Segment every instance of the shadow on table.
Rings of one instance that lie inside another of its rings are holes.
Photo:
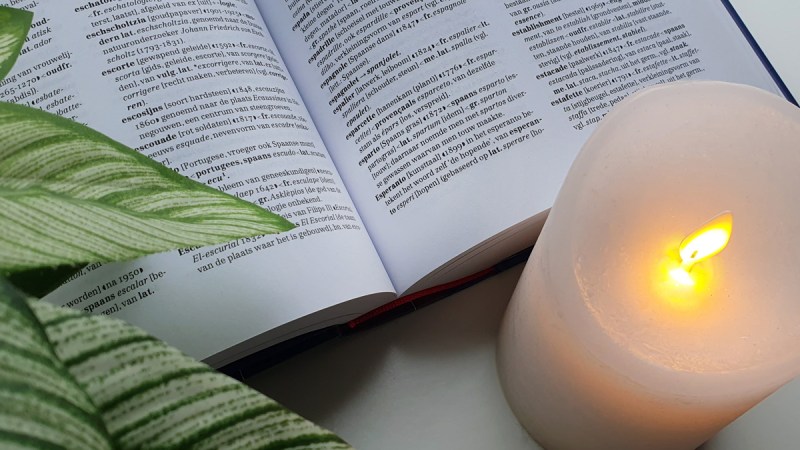
[[[431,393],[453,395],[474,395],[470,379],[489,380],[492,385],[487,394],[505,404],[495,378],[494,352],[497,330],[507,303],[522,269],[520,265],[423,309],[373,329],[325,343],[247,379],[247,383],[308,418],[324,425],[336,421],[344,410],[357,411],[361,414],[385,414],[383,410],[371,410],[383,400],[397,404],[419,396],[419,391],[410,396],[406,392],[414,388]],[[469,371],[471,378],[458,377],[464,371]]]

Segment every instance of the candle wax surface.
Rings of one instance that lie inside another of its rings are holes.
[[[794,206],[800,194],[800,110],[785,100],[755,88],[719,82],[688,82],[649,88],[621,102],[606,116],[575,160],[547,220],[504,318],[498,341],[498,371],[509,405],[535,439],[550,449],[692,449],[800,372],[800,209]],[[733,215],[730,239],[723,251],[686,267],[679,252],[683,240],[725,210]],[[683,267],[689,280],[678,279],[670,273]]]
[[[580,292],[578,296],[563,299],[592,314],[581,318],[621,349],[655,365],[686,372],[727,372],[774,364],[796,356],[786,352],[786,345],[800,345],[800,275],[795,271],[800,254],[800,209],[791,207],[800,192],[800,131],[797,110],[782,99],[752,88],[727,84],[687,83],[676,87],[653,88],[629,108],[618,110],[611,124],[600,128],[587,145],[599,149],[578,159],[570,176],[580,177],[580,183],[566,183],[558,201],[569,199],[570,206],[554,213],[564,215],[556,239],[563,244],[563,255]],[[695,285],[681,284],[668,274],[682,263],[678,250],[682,240],[704,223],[726,209],[735,217],[730,241],[724,251],[694,265],[689,273]]]

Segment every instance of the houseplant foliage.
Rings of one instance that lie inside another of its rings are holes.
[[[5,283],[0,282],[0,447],[101,449],[118,448],[252,448],[285,449],[294,448],[349,449],[339,438],[301,418],[254,390],[191,359],[135,327],[104,316],[91,316],[38,301],[29,301]]]
[[[0,102],[0,324],[0,447],[105,449],[110,448],[349,448],[339,438],[295,415],[259,393],[191,359],[135,327],[105,316],[89,316],[28,298],[3,277],[41,268],[126,259],[179,247],[214,244],[240,237],[278,232],[291,228],[293,224],[256,206],[181,177],[120,144],[81,125],[38,110]],[[31,24],[31,14],[2,6],[0,10],[0,76],[6,76],[14,62]]]

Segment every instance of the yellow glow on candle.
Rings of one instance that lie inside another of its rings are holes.
[[[706,302],[708,294],[714,289],[712,266],[700,264],[692,270],[688,270],[673,259],[665,259],[662,263],[662,277],[658,290],[659,296],[669,305],[671,310],[676,310],[685,313],[691,312],[698,313],[709,305]]]
[[[669,273],[671,279],[680,285],[690,287],[696,285],[696,281],[686,269],[682,267],[678,267],[673,269]]]

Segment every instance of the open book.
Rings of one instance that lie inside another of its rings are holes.
[[[190,177],[270,209],[299,225],[285,234],[243,239],[214,247],[185,249],[128,262],[89,266],[57,292],[64,306],[120,317],[149,331],[195,357],[218,367],[291,337],[351,319],[404,295],[463,277],[495,263],[533,243],[572,159],[603,114],[627,95],[649,84],[690,79],[717,79],[754,85],[780,94],[781,89],[722,3],[716,0],[511,0],[503,2],[452,0],[114,0],[62,2],[15,0],[9,4],[35,10],[34,28],[13,73],[0,86],[3,99],[39,107],[83,122]]]

